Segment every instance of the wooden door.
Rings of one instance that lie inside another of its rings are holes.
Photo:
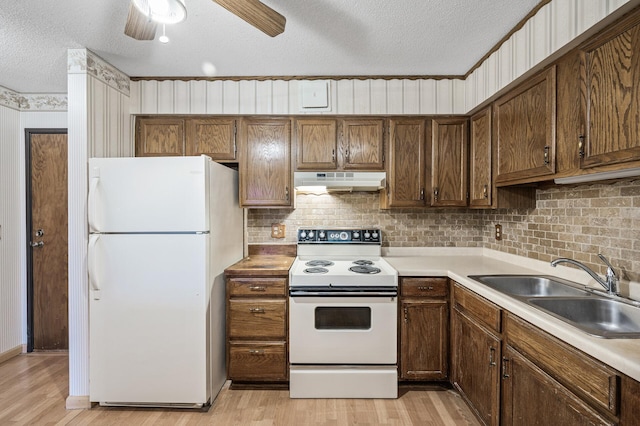
[[[468,120],[464,118],[456,118],[442,119],[432,119],[432,197],[431,206],[467,206],[468,178],[467,170],[468,166],[467,126]]]
[[[584,86],[586,102],[586,135],[579,135],[585,145],[579,147],[582,168],[640,160],[640,79],[640,15],[635,14],[601,36],[583,50],[583,75],[585,79]]]
[[[555,65],[535,76],[497,100],[494,104],[495,143],[497,144],[497,162],[496,183],[522,183],[533,181],[542,176],[555,174],[556,128],[556,69]]]
[[[406,301],[402,302],[401,320],[401,341],[400,378],[408,380],[445,380],[448,375],[448,303],[444,300],[428,300],[426,301]]]
[[[31,320],[29,345],[35,350],[51,350],[68,349],[68,268],[67,143],[67,133],[33,133],[28,133],[29,156],[28,167],[30,177],[28,198],[30,202],[28,232],[29,246],[29,276],[31,295],[28,302]]]
[[[135,155],[143,157],[152,156],[181,156],[185,155],[184,119],[164,117],[138,117],[136,120],[136,138]]]
[[[389,124],[390,128],[389,149],[389,181],[387,194],[389,207],[424,207],[427,197],[425,183],[426,170],[425,165],[425,140],[427,133],[425,119],[392,119]]]
[[[343,159],[342,163],[344,170],[384,170],[384,119],[346,119],[342,121],[342,155]]]
[[[490,207],[492,203],[492,143],[491,134],[492,130],[491,111],[491,105],[471,117],[470,124],[470,146],[469,163],[470,161],[469,192],[470,194],[469,201],[469,207]]]
[[[244,207],[287,207],[292,205],[290,146],[290,121],[286,119],[250,119],[242,121],[241,132],[240,185],[240,204]]]
[[[215,161],[223,162],[236,160],[236,120],[233,118],[194,118],[186,120],[186,132],[185,151],[187,156],[193,156],[206,155],[210,157]]]
[[[453,361],[454,377],[454,385],[460,392],[485,425],[497,426],[499,422],[500,392],[500,374],[499,370],[501,355],[501,341],[496,337],[468,318],[458,310],[454,308],[453,321],[453,351],[456,357]]]
[[[502,425],[549,425],[553,424],[566,426],[591,425],[612,425],[616,423],[607,420],[550,376],[512,348],[506,345],[503,362],[503,382]]]
[[[334,119],[298,119],[296,122],[296,170],[316,170],[320,171],[335,170],[337,167],[337,152],[338,148],[337,143],[337,121]]]

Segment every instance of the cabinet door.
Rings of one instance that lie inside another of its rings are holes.
[[[491,105],[471,117],[470,124],[470,151],[469,160],[470,164],[469,207],[490,207],[492,204],[492,133]]]
[[[424,119],[392,119],[389,124],[390,128],[388,189],[387,194],[389,207],[420,207],[425,205],[425,149],[426,123]]]
[[[499,422],[500,392],[500,374],[499,369],[501,354],[501,340],[478,325],[456,309],[453,309],[453,383],[476,414],[485,424],[497,426]]]
[[[204,154],[210,156],[213,160],[220,161],[232,161],[236,160],[236,120],[227,118],[199,118],[197,119],[186,119],[186,125],[187,129],[186,136],[186,155],[195,156]]]
[[[384,170],[384,119],[345,119],[342,122],[342,163],[344,170]]]
[[[586,135],[581,135],[584,139],[584,147],[579,148],[582,158],[581,167],[585,168],[602,165],[620,163],[640,159],[640,74],[640,16],[636,14],[618,26],[599,37],[583,50],[583,76],[585,76],[586,106]]]
[[[432,119],[432,184],[433,188],[431,206],[467,206],[468,181],[467,174],[468,155],[467,140],[467,126],[468,120],[464,118],[455,118],[451,119]]]
[[[548,425],[553,424],[566,426],[591,425],[613,425],[614,423],[607,420],[556,381],[511,347],[506,345],[503,361],[502,372],[503,380],[502,425]]]
[[[240,188],[240,204],[244,207],[274,207],[291,206],[291,172],[290,149],[290,121],[286,119],[251,119],[242,122],[241,131]]]
[[[494,105],[494,122],[497,147],[497,170],[496,183],[521,183],[537,181],[542,176],[546,176],[555,173],[555,152],[556,140],[555,135],[556,113],[556,68],[552,66],[496,101]]]
[[[448,378],[448,318],[449,312],[447,300],[429,300],[427,301],[407,301],[402,303],[401,315],[400,378],[407,380],[442,380]]]
[[[142,117],[137,118],[136,131],[136,140],[135,155],[140,157],[161,156],[182,156],[185,154],[184,131],[184,120],[172,118],[147,118]]]
[[[330,170],[335,170],[337,167],[337,121],[334,119],[300,119],[296,121],[296,145],[297,155],[296,170],[317,170],[321,171]]]

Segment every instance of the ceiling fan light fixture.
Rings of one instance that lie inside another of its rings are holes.
[[[132,2],[139,11],[151,20],[157,22],[165,24],[173,24],[178,23],[186,19],[186,13],[185,0],[132,0]]]

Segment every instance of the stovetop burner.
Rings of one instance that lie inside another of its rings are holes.
[[[373,261],[369,260],[355,260],[357,261],[353,261],[352,263],[359,266],[364,266],[373,265]]]
[[[324,267],[333,266],[334,262],[327,260],[310,260],[305,263],[306,266],[315,267]]]
[[[381,269],[379,268],[367,265],[357,265],[359,266],[354,266],[349,268],[349,271],[356,272],[354,273],[369,274],[376,274],[381,272]]]
[[[312,268],[308,268],[304,269],[304,273],[313,274],[323,274],[328,272],[328,269],[327,269],[323,267],[310,267]]]

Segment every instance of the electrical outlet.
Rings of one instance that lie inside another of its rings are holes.
[[[271,237],[281,239],[285,237],[285,224],[279,223],[273,223],[271,226]]]
[[[502,239],[502,225],[498,224],[496,224],[495,227],[495,239],[499,241]]]

